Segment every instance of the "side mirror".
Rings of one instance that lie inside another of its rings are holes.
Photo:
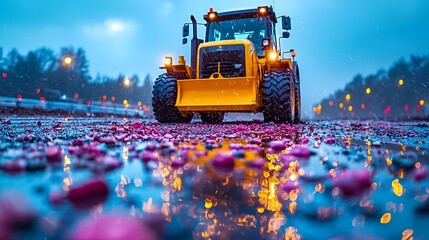
[[[284,33],[283,31],[282,37],[285,38],[289,38],[290,37],[290,33],[286,31]]]
[[[188,40],[187,38],[183,38],[182,40],[182,44],[187,44]]]
[[[282,16],[282,28],[285,30],[291,30],[291,18],[287,16]]]
[[[182,33],[182,37],[184,37],[184,38],[188,36],[189,36],[189,24],[185,24],[183,27]]]
[[[262,41],[262,46],[263,50],[267,50],[270,49],[271,45],[271,39],[267,38],[264,38]]]

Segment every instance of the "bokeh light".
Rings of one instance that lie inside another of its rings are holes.
[[[66,57],[65,57],[63,62],[64,62],[65,65],[70,65],[72,62],[72,58],[68,56]]]
[[[371,92],[371,88],[366,88],[366,94],[370,94]]]

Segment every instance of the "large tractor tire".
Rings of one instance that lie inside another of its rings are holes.
[[[294,115],[293,122],[295,123],[299,123],[301,118],[301,100],[300,81],[300,77],[298,63],[296,62],[294,62],[294,72],[293,70],[294,78],[295,102]]]
[[[201,119],[203,123],[217,124],[222,122],[224,118],[224,112],[202,112],[204,113],[200,113]]]
[[[192,120],[193,114],[188,114],[187,116],[183,116],[175,106],[177,95],[177,79],[185,78],[179,74],[162,74],[155,81],[152,93],[152,103],[155,119],[160,123],[188,123]]]
[[[263,113],[265,122],[286,123],[292,123],[294,110],[295,106],[293,79],[293,72],[289,69],[275,69],[266,71],[264,79],[263,90]]]

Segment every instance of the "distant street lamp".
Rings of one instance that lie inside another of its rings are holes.
[[[131,81],[130,82],[129,78],[125,78],[123,82],[124,87],[128,87],[126,88],[130,87]]]

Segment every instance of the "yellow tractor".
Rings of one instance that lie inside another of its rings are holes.
[[[187,36],[189,36],[189,24],[193,25],[193,37],[191,41],[191,66],[187,65],[183,56],[179,56],[177,64],[173,64],[173,57],[165,57],[164,64],[161,68],[167,71],[158,77],[154,84],[152,100],[153,109],[156,120],[161,123],[187,123],[192,120],[194,113],[199,113],[203,123],[219,123],[223,121],[225,112],[263,112],[264,122],[287,123],[297,123],[300,119],[301,104],[300,93],[300,82],[298,64],[294,60],[296,52],[292,49],[283,52],[280,48],[280,38],[289,38],[289,32],[291,25],[290,17],[284,16],[276,17],[272,7],[262,6],[254,9],[242,10],[218,13],[211,8],[204,16],[206,32],[205,41],[197,38],[197,22],[194,16],[190,16],[192,23],[188,23],[183,26],[183,44],[187,43]],[[284,31],[281,37],[277,38],[276,31],[276,23],[279,18]]]

